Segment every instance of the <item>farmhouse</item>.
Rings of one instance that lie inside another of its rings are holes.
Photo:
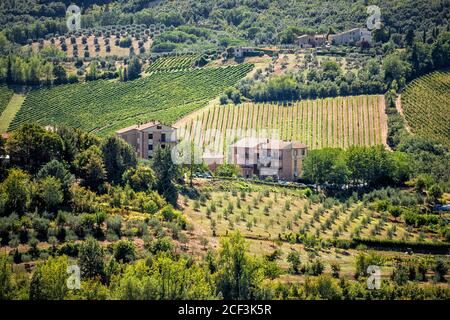
[[[140,158],[151,159],[154,151],[157,147],[166,148],[166,147],[171,148],[177,143],[176,128],[162,124],[156,121],[152,121],[147,123],[135,125],[116,131],[117,136],[121,137],[135,149]]]
[[[240,47],[235,47],[233,50],[235,58],[242,58],[248,56],[256,55],[258,53],[255,49],[255,48],[250,47],[246,47],[238,46]]]
[[[302,48],[321,47],[326,45],[327,39],[325,35],[311,35],[306,34],[299,36],[296,40],[296,44]]]
[[[372,42],[372,38],[371,33],[368,29],[364,28],[355,28],[350,30],[342,32],[343,33],[334,34],[329,36],[330,42],[335,45],[351,44],[355,44],[360,43],[364,41],[365,42],[371,43]]]
[[[272,177],[277,179],[294,180],[300,176],[302,169],[302,163],[307,151],[307,146],[299,142],[293,141],[285,141],[272,139],[252,138],[244,138],[231,145],[231,163],[239,166],[243,176],[248,178],[256,174],[259,178]]]

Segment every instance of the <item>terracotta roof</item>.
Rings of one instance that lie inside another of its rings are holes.
[[[254,148],[256,147],[262,143],[264,143],[268,141],[268,139],[258,138],[252,138],[248,137],[240,140],[239,140],[232,145],[232,147],[250,148]]]
[[[249,148],[255,148],[259,147],[265,149],[279,150],[286,149],[302,149],[308,146],[298,141],[287,141],[275,139],[255,138],[244,138],[239,140],[230,147]]]
[[[291,144],[290,142],[281,140],[272,140],[272,139],[267,142],[261,145],[262,148],[267,149],[279,150],[284,149],[288,149]]]
[[[150,121],[150,122],[142,124],[138,124],[127,127],[116,131],[116,133],[123,133],[128,132],[134,130],[139,130],[139,131],[148,129],[154,126],[158,125],[162,125],[160,122],[156,121]],[[171,127],[170,125],[169,127]]]

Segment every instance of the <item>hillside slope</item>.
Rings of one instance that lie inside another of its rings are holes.
[[[448,147],[450,146],[450,71],[443,71],[441,72],[435,72],[422,77],[415,80],[407,86],[402,95],[402,106],[405,117],[412,132],[424,137],[431,138],[441,142]]]

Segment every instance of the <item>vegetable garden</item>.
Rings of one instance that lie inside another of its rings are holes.
[[[193,137],[197,143],[204,146],[213,144],[220,149],[214,151],[224,151],[224,141],[232,142],[235,137],[230,137],[230,133],[238,137],[240,129],[247,133],[251,131],[258,136],[300,141],[306,144],[312,149],[318,149],[328,147],[336,147],[345,148],[356,145],[367,146],[384,144],[386,140],[387,124],[386,115],[384,111],[384,96],[371,95],[296,101],[287,105],[277,104],[261,104],[245,103],[238,105],[226,105],[209,108],[189,121],[185,121],[182,133],[187,137]],[[218,134],[211,134],[213,130],[218,130]]]
[[[404,114],[407,121],[413,132],[424,137],[435,139],[450,148],[450,71],[442,72],[435,72],[415,80],[406,88],[401,97]]]
[[[121,82],[102,80],[88,82],[34,90],[29,93],[22,107],[10,125],[9,130],[13,130],[23,123],[28,122],[36,122],[44,125],[53,124],[65,124],[94,132],[103,135],[136,123],[152,120],[158,120],[164,123],[172,123],[191,111],[204,106],[207,102],[220,94],[228,87],[233,85],[247,74],[254,67],[248,63],[242,65],[219,68],[208,68],[162,73],[154,73],[145,78],[127,82]]]

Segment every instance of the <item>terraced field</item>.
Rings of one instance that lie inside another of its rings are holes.
[[[272,104],[259,104],[247,103],[236,105],[217,106],[205,109],[202,113],[197,113],[189,119],[183,119],[180,134],[188,139],[194,139],[198,145],[213,147],[216,152],[225,151],[226,143],[231,142],[242,135],[278,138],[285,140],[296,140],[305,143],[312,149],[318,149],[328,147],[336,147],[345,148],[356,145],[373,145],[384,144],[386,140],[387,124],[386,115],[384,111],[384,96],[360,96],[298,101],[288,105]]]
[[[103,135],[135,123],[151,120],[158,120],[164,123],[172,123],[188,113],[203,106],[210,100],[222,93],[226,88],[233,85],[247,74],[253,67],[249,64],[219,68],[206,68],[164,73],[154,73],[145,78],[127,82],[122,82],[102,80],[35,90],[29,93],[22,107],[10,125],[9,130],[13,130],[23,123],[28,122],[37,122],[44,125],[53,124],[65,124],[83,129]]]
[[[404,91],[401,97],[402,106],[405,117],[413,133],[439,141],[450,148],[450,71],[443,71],[441,72],[435,72],[414,80]]]
[[[2,114],[8,104],[10,100],[13,95],[13,91],[6,86],[4,85],[0,85],[0,115]]]
[[[176,70],[180,70],[187,69],[195,67],[195,63],[201,56],[193,54],[194,55],[184,55],[176,56],[160,57],[147,68],[147,72],[165,71]]]

